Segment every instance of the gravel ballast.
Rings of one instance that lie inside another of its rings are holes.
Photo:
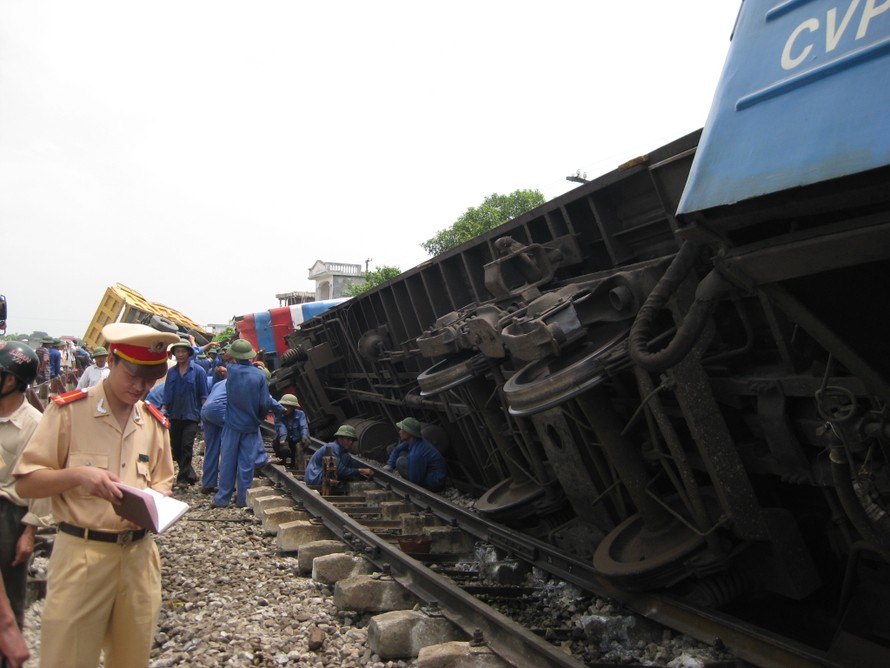
[[[417,660],[383,661],[369,650],[367,639],[368,616],[335,609],[332,588],[299,574],[296,555],[278,554],[274,536],[265,534],[259,521],[248,508],[211,508],[211,495],[201,494],[199,484],[190,488],[176,490],[175,495],[192,506],[180,521],[156,539],[161,553],[163,600],[150,666],[299,666],[307,668],[412,668]],[[562,646],[585,660],[691,668],[728,657],[686,637],[653,628],[626,632],[636,624],[626,611],[600,599],[586,597],[572,587],[553,583],[545,600],[536,604],[543,617],[579,628],[573,639]],[[27,610],[25,636],[33,655],[26,667],[38,666],[41,598]],[[46,558],[35,558],[31,573],[45,572]],[[200,471],[201,455],[196,451],[195,468]],[[534,620],[523,620],[536,627]]]

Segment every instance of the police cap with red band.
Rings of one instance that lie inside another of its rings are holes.
[[[179,341],[179,336],[173,333],[159,331],[145,325],[130,323],[112,323],[105,326],[102,331],[102,335],[107,341],[110,354],[129,363],[129,368],[133,371],[142,375],[158,376],[165,372],[168,355],[167,347],[171,343]]]

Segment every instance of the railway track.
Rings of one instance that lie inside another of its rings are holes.
[[[627,591],[615,586],[596,572],[591,564],[560,552],[557,548],[488,520],[468,510],[363,460],[360,465],[374,468],[373,490],[361,495],[323,497],[282,466],[267,466],[265,473],[275,487],[295,500],[295,504],[323,523],[335,535],[419,598],[431,605],[471,637],[483,638],[492,650],[514,665],[562,666],[605,665],[582,661],[551,642],[569,637],[572,629],[529,629],[513,620],[516,601],[531,593],[522,587],[473,582],[473,574],[453,567],[459,558],[412,553],[411,540],[402,536],[405,550],[399,546],[402,522],[381,519],[379,501],[397,499],[411,504],[416,513],[435,516],[438,527],[466,533],[474,541],[484,541],[514,560],[576,586],[585,592],[617,601],[630,611],[711,646],[722,647],[740,661],[767,667],[843,666],[821,651],[717,611],[701,608],[669,595]],[[466,546],[466,541],[451,541]]]

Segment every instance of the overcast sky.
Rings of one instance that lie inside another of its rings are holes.
[[[540,0],[269,2],[191,0],[132,2],[2,0],[0,4],[0,218],[3,234],[0,291],[9,301],[9,332],[83,336],[107,286],[121,283],[204,324],[278,306],[275,293],[315,289],[306,274],[316,260],[410,268],[428,258],[419,245],[491,194],[538,188],[548,200],[577,186],[564,179],[579,169],[592,178],[704,125],[740,4],[739,0]]]

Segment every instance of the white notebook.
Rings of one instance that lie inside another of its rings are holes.
[[[114,505],[115,512],[120,516],[147,530],[160,534],[171,526],[189,510],[189,505],[183,501],[167,496],[150,488],[139,489],[120,483],[115,483],[124,494],[120,504]]]

